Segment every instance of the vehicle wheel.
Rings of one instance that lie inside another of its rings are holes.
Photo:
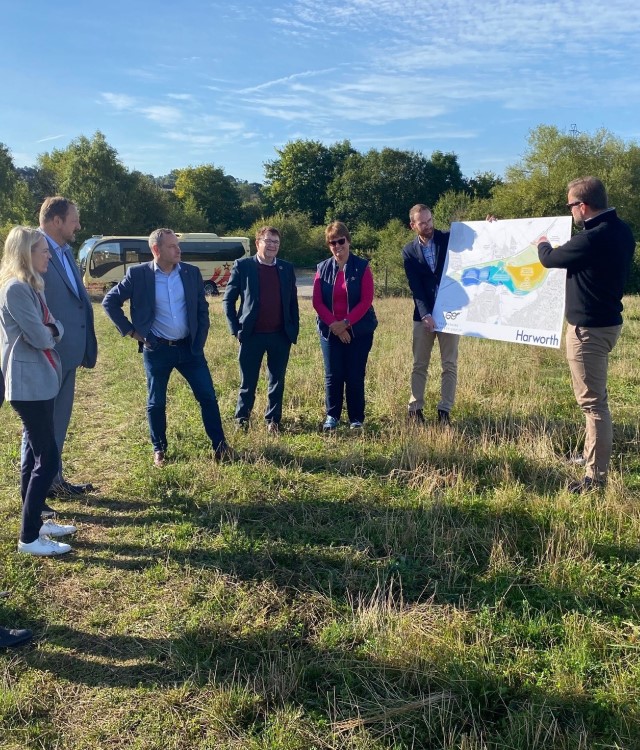
[[[217,296],[220,294],[219,290],[217,286],[214,282],[210,280],[204,283],[204,290],[206,295],[213,296]]]

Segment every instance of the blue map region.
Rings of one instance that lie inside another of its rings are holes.
[[[487,266],[476,268],[468,268],[463,271],[461,277],[461,281],[464,286],[480,285],[482,283],[488,283],[494,286],[504,285],[511,293],[522,296],[523,292],[517,289],[511,276],[504,269],[504,264],[501,263],[497,265]]]

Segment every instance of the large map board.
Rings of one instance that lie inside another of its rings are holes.
[[[457,222],[452,224],[446,262],[433,313],[437,330],[449,333],[555,348],[560,347],[565,297],[565,270],[544,268],[539,262],[536,241],[544,235],[554,247],[568,241],[571,235],[571,216],[491,221]]]

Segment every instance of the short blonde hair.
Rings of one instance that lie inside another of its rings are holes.
[[[44,234],[38,229],[22,226],[15,226],[9,233],[5,241],[2,261],[0,265],[0,289],[12,280],[17,279],[28,284],[37,291],[42,291],[44,287],[44,281],[41,275],[34,270],[32,260],[32,251],[34,246],[44,238]]]

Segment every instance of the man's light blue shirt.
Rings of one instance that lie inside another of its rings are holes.
[[[432,239],[427,242],[423,244],[419,237],[419,244],[423,254],[425,260],[429,266],[432,271],[435,272],[437,261],[437,251],[434,240]]]
[[[168,274],[162,271],[154,260],[155,296],[155,318],[151,330],[154,335],[161,338],[174,341],[186,338],[189,334],[187,309],[183,283],[180,274],[180,263]]]
[[[40,230],[48,240],[64,270],[75,292],[76,296],[80,296],[76,279],[70,266],[70,262],[64,250],[69,246],[67,245],[60,247],[45,231]]]

